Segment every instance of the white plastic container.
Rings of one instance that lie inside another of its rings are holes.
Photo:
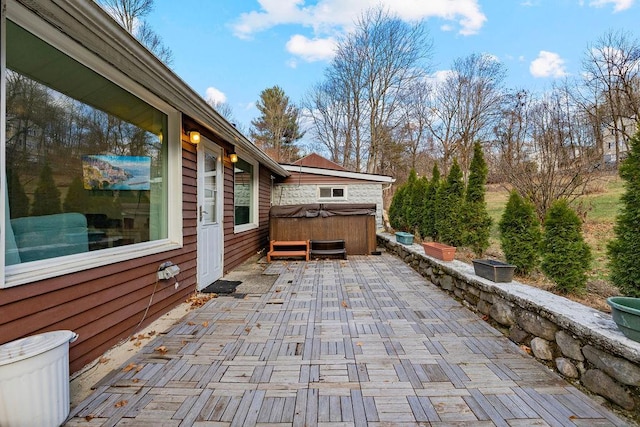
[[[0,346],[0,427],[58,427],[65,421],[69,413],[69,343],[75,341],[78,335],[71,331],[61,330],[36,335],[16,340]]]

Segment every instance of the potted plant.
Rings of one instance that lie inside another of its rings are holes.
[[[513,278],[513,274],[516,267],[515,265],[508,264],[500,261],[487,259],[480,259],[478,260],[473,260],[474,271],[476,275],[494,282],[511,282]]]
[[[608,297],[607,302],[612,309],[612,317],[618,328],[627,338],[635,341],[640,342],[640,298],[624,297]]]
[[[396,241],[399,243],[406,245],[412,245],[413,243],[414,235],[410,233],[400,231],[395,233]]]
[[[454,258],[456,250],[456,247],[436,242],[423,242],[422,245],[426,255],[431,257],[445,261],[452,261]]]

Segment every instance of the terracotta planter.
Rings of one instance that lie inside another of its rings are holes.
[[[498,261],[486,259],[482,259],[480,260],[473,260],[474,271],[476,275],[494,282],[512,282],[514,271],[516,266]]]
[[[454,258],[456,250],[456,247],[451,246],[435,242],[423,242],[422,245],[426,255],[431,257],[445,261],[452,261]]]
[[[624,297],[608,297],[607,302],[612,309],[612,317],[618,328],[627,338],[635,341],[640,342],[640,298]]]

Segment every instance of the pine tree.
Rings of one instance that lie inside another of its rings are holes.
[[[530,273],[539,264],[540,256],[540,247],[542,235],[539,221],[537,217],[534,205],[528,201],[521,198],[517,191],[513,190],[510,195],[503,214],[499,224],[501,246],[507,262],[516,266],[516,273],[525,275]]]
[[[592,259],[589,246],[584,242],[581,230],[581,221],[574,211],[570,208],[566,200],[561,199],[552,203],[545,218],[545,227],[543,237],[543,250],[541,268],[548,277],[553,280],[562,292],[571,293],[582,293],[586,287],[587,273]]]
[[[487,211],[485,199],[485,186],[488,173],[488,168],[483,155],[481,143],[477,142],[474,145],[474,153],[471,162],[469,180],[466,191],[464,213],[465,230],[464,231],[464,244],[472,249],[477,256],[481,256],[488,247],[492,221]]]
[[[260,94],[260,99],[256,105],[262,116],[251,121],[252,127],[250,134],[257,144],[269,154],[278,162],[290,162],[298,158],[298,150],[294,143],[302,138],[304,134],[300,129],[299,123],[300,111],[296,106],[292,104],[282,88],[276,86],[263,90]]]
[[[431,237],[435,242],[438,237],[437,229],[435,225],[436,198],[438,190],[441,184],[440,177],[440,172],[436,163],[432,171],[432,177],[428,184],[425,194],[425,197],[423,210],[421,228],[421,234],[423,237]]]
[[[459,246],[463,244],[463,221],[462,217],[465,188],[462,175],[462,172],[456,159],[455,159],[444,184],[439,188],[436,198],[436,218],[435,225],[438,231],[439,239],[441,242],[452,246]]]
[[[31,216],[37,216],[62,213],[61,212],[60,192],[56,186],[53,178],[53,174],[51,168],[48,163],[45,163],[40,173],[39,179],[34,194],[34,198],[31,210]]]
[[[624,181],[625,191],[621,198],[621,205],[614,227],[615,237],[608,245],[609,264],[611,280],[625,296],[640,298],[640,270],[639,266],[640,254],[640,128],[637,133],[630,139],[628,157],[621,163],[619,174]]]

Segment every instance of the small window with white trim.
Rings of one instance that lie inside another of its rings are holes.
[[[236,163],[233,163],[234,171],[234,230],[236,233],[246,231],[258,227],[258,176],[259,166],[257,162],[251,160],[247,157],[241,156]]]
[[[342,200],[346,200],[347,195],[346,186],[319,186],[318,188],[319,198],[321,199]]]

